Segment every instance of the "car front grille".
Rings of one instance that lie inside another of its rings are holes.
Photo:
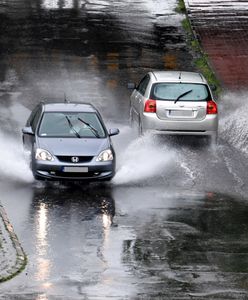
[[[70,163],[74,162],[73,159],[73,157],[77,157],[78,159],[77,163],[81,163],[90,162],[93,158],[95,156],[56,156],[59,161],[64,162]]]

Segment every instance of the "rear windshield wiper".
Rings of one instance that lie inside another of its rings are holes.
[[[71,122],[68,116],[65,116],[65,117],[67,120],[70,127],[73,131],[75,135],[79,138],[81,138],[80,134],[76,131]]]
[[[192,92],[192,88],[191,90],[187,91],[182,94],[178,96],[174,103],[174,104],[179,100],[181,100],[179,99],[186,95]]]
[[[88,127],[92,132],[95,136],[95,137],[100,138],[100,136],[97,130],[98,129],[96,129],[91,125],[80,118],[77,119],[80,121]]]

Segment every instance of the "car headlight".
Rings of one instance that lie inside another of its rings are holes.
[[[39,149],[36,149],[35,157],[37,160],[48,161],[53,161],[54,159],[51,153],[46,150],[38,148]]]
[[[102,151],[97,158],[96,161],[102,162],[111,161],[113,160],[113,154],[111,150],[109,149]]]

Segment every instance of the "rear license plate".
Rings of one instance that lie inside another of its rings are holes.
[[[78,173],[87,173],[88,171],[88,167],[64,167],[63,170],[63,172],[67,172]]]
[[[169,116],[174,117],[192,117],[193,115],[193,111],[191,110],[169,110]]]

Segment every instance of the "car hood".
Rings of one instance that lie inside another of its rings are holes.
[[[109,138],[92,138],[88,139],[82,138],[83,139],[77,138],[45,138],[41,137],[43,138],[38,138],[37,143],[37,147],[44,149],[50,152],[54,155],[68,156],[72,155],[81,156],[96,156],[102,151],[110,147]]]

